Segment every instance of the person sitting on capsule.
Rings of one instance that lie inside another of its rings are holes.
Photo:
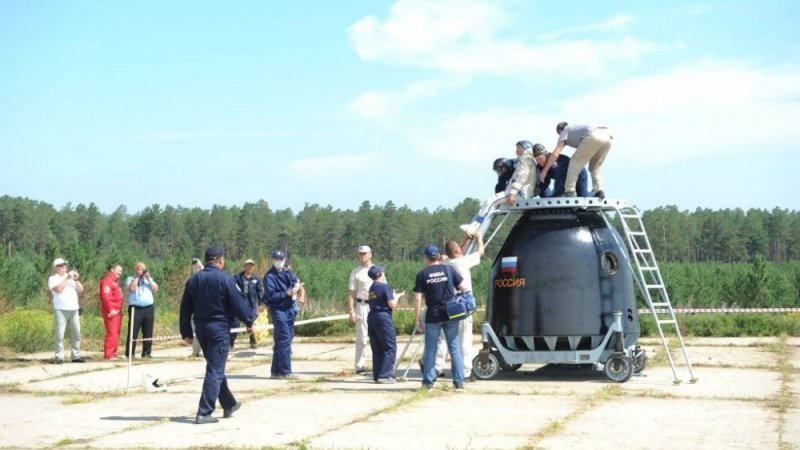
[[[534,197],[539,196],[543,198],[556,197],[561,197],[565,190],[565,183],[570,165],[570,157],[562,154],[555,159],[543,182],[540,178],[536,178],[536,184],[533,194]],[[577,180],[576,186],[577,196],[582,197],[589,197],[588,182],[588,176],[585,168],[581,168]],[[538,169],[541,172],[551,154],[543,146],[535,146],[532,152]],[[551,188],[551,182],[555,185]]]
[[[504,202],[510,205],[520,197],[529,199],[532,195],[534,182],[536,178],[537,172],[535,161],[531,152],[534,146],[530,141],[523,140],[516,143],[516,150],[517,158],[514,164],[513,173],[504,190],[486,198],[482,204],[479,212],[475,215],[470,223],[461,225],[460,229],[469,236],[473,236],[480,228],[486,216]],[[542,144],[535,144],[543,149]]]
[[[505,191],[510,180],[513,175],[517,160],[509,158],[497,158],[493,164],[493,169],[498,176],[496,185],[495,186],[495,194]]]

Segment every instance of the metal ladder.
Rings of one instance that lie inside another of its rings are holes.
[[[674,383],[678,385],[681,381],[677,374],[675,365],[666,339],[661,325],[672,325],[677,336],[682,354],[690,375],[690,383],[695,383],[698,379],[694,375],[681,332],[662,277],[639,211],[635,207],[623,205],[616,205],[613,209],[620,219],[631,257],[631,261],[635,266],[635,278],[652,314],[674,377]]]

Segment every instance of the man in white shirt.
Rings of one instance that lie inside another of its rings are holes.
[[[446,244],[445,252],[449,258],[443,264],[450,265],[463,279],[462,286],[464,292],[472,292],[471,268],[479,265],[485,250],[481,233],[477,231],[473,236],[477,241],[477,250],[467,255],[463,255],[463,249],[469,241],[467,239],[460,247],[457,242],[451,241]],[[472,374],[473,344],[473,319],[471,315],[459,322],[459,343],[462,355],[464,378],[466,382],[476,381]],[[436,357],[436,365],[437,373],[443,373],[447,347],[444,337],[440,336]]]
[[[62,258],[57,258],[52,262],[55,274],[49,277],[48,286],[51,292],[55,319],[55,333],[54,340],[55,364],[62,364],[64,360],[64,335],[66,327],[69,326],[71,342],[71,361],[75,363],[82,363],[86,360],[80,355],[80,338],[79,301],[78,294],[83,292],[84,288],[80,281],[78,272],[74,270],[67,272],[67,261]]]
[[[366,350],[369,346],[369,338],[367,321],[369,306],[367,302],[372,280],[368,275],[368,269],[373,265],[371,248],[366,245],[358,246],[357,255],[361,266],[354,268],[349,276],[348,289],[348,295],[349,317],[356,327],[355,358],[355,370],[357,374],[365,374]]]

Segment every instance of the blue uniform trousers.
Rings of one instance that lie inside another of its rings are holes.
[[[273,337],[274,343],[271,370],[271,374],[284,376],[292,374],[291,361],[291,345],[293,336],[296,311],[291,308],[269,308],[273,328]]]
[[[453,377],[453,384],[458,387],[463,385],[464,381],[463,374],[463,364],[461,351],[458,339],[459,321],[446,321],[448,322],[425,323],[424,341],[425,343],[423,357],[423,371],[422,384],[426,386],[432,386],[436,379],[436,373],[435,360],[439,337],[443,330],[446,339],[448,350],[451,356],[451,373]]]
[[[370,346],[372,351],[373,369],[373,378],[376,382],[379,378],[389,378],[393,376],[395,359],[396,359],[396,332],[390,311],[370,311],[367,321]]]
[[[229,330],[227,321],[218,321],[214,322],[196,322],[196,337],[203,351],[203,355],[207,362],[204,382],[197,415],[210,415],[214,410],[218,398],[223,410],[235,406],[236,401],[228,386],[225,371],[229,348]]]

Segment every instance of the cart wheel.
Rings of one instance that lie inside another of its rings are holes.
[[[498,359],[494,354],[490,353],[488,356],[488,360],[485,364],[481,364],[479,355],[475,357],[472,362],[472,372],[479,380],[487,380],[494,377],[498,374],[500,365]]]
[[[648,358],[645,351],[643,349],[633,357],[633,371],[637,374],[641,372],[645,369],[647,360]]]
[[[500,366],[501,370],[508,372],[513,372],[519,369],[522,365],[523,364],[509,364],[502,362],[501,361]]]
[[[633,364],[630,358],[624,357],[611,357],[604,363],[604,370],[607,377],[614,382],[621,383],[630,379],[633,374]]]

